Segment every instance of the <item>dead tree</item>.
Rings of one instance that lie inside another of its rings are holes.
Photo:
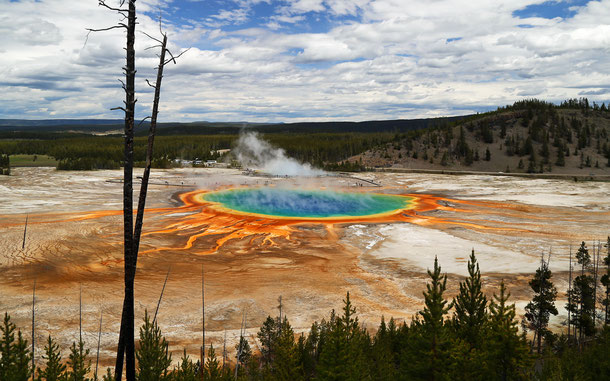
[[[32,364],[31,363],[32,368],[32,374],[33,380],[35,377],[35,299],[36,283],[36,279],[34,279],[33,291],[32,304],[32,360],[31,358]]]
[[[171,270],[171,265],[166,275],[164,282],[158,301],[155,312],[152,324],[154,325],[156,321],[157,316],[164,292],[169,275]]]
[[[25,222],[23,238],[22,245],[22,250],[24,250],[26,241],[27,227],[29,215],[26,215],[26,219]]]
[[[102,312],[100,312],[100,317],[98,335],[98,339],[96,357],[96,362],[94,376],[94,380],[97,381],[98,379],[98,372],[99,358],[101,339],[102,319]]]
[[[202,341],[202,366],[203,366],[205,359],[205,303],[204,282],[204,268],[202,264],[202,285],[201,283],[202,289]]]
[[[568,305],[572,305],[572,253],[572,245],[570,245],[570,265],[568,281]],[[571,322],[570,317],[570,310],[568,307],[568,339],[571,339],[570,334],[570,326]]]
[[[136,0],[121,0],[119,7],[113,7],[106,4],[105,0],[99,0],[99,5],[118,13],[123,17],[123,21],[111,27],[100,29],[88,29],[90,33],[115,29],[125,29],[127,37],[126,48],[126,64],[123,69],[125,76],[125,82],[121,81],[125,96],[124,106],[112,109],[124,111],[124,168],[123,191],[124,259],[124,297],[115,370],[115,381],[121,381],[124,361],[126,362],[126,373],[127,381],[135,381],[134,309],[134,283],[137,266],[137,260],[145,206],[148,183],[152,161],[153,148],[162,78],[164,65],[172,61],[176,64],[176,60],[183,52],[175,58],[166,47],[167,41],[167,35],[161,32],[164,40],[152,39],[160,43],[161,52],[160,57],[160,63],[157,69],[157,79],[154,85],[147,81],[149,85],[155,88],[153,107],[150,119],[150,126],[146,158],[146,165],[142,179],[135,224],[133,217],[133,195],[134,133],[135,105],[137,101],[135,94],[135,54]],[[166,53],[170,55],[170,59],[166,60]],[[126,18],[127,23],[123,22]],[[127,2],[127,8],[124,7]]]

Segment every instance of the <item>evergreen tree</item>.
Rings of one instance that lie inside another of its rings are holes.
[[[441,268],[436,257],[433,271],[427,270],[431,281],[426,285],[427,289],[424,293],[424,310],[419,312],[411,327],[412,335],[408,346],[403,353],[401,361],[401,371],[408,377],[404,379],[440,380],[444,379],[450,365],[450,337],[445,321],[445,316],[450,309],[443,295],[446,289],[447,275],[441,275]]]
[[[453,355],[456,359],[456,370],[465,378],[481,378],[481,347],[483,339],[484,329],[487,319],[487,300],[482,291],[481,277],[479,268],[473,248],[468,264],[468,269],[469,277],[459,285],[460,291],[458,295],[454,298],[452,305],[455,309],[452,324],[456,340],[460,341],[459,345]]]
[[[267,366],[272,362],[273,352],[273,347],[277,338],[277,324],[276,319],[274,319],[270,316],[268,316],[257,334],[259,340],[261,344],[260,350],[261,352],[261,358],[263,366]]]
[[[465,340],[471,348],[476,348],[480,347],[481,341],[482,329],[487,319],[486,306],[487,308],[487,300],[482,291],[481,276],[479,266],[476,260],[474,248],[468,262],[468,269],[469,277],[463,282],[459,284],[460,292],[455,298],[452,304],[455,309],[453,324],[458,336]]]
[[[24,339],[22,334],[20,330],[18,330],[17,335],[17,339],[12,349],[14,356],[14,372],[12,378],[8,378],[7,381],[28,381],[32,374],[31,361],[31,353],[29,349],[28,341]]]
[[[59,347],[49,335],[47,342],[44,348],[44,352],[43,359],[46,360],[45,367],[44,369],[38,368],[38,372],[37,381],[61,381],[63,380],[66,367],[62,362]]]
[[[136,352],[137,366],[137,380],[142,381],[161,381],[167,379],[168,369],[171,364],[171,355],[168,351],[168,344],[156,322],[151,322],[147,311],[145,311],[144,323],[140,328],[140,333],[139,348]]]
[[[79,341],[78,346],[74,341],[70,349],[70,354],[67,363],[67,377],[69,381],[90,381],[86,374],[89,374],[91,367],[91,361],[86,359],[89,354],[89,349],[85,350],[83,341]]]
[[[555,165],[560,166],[565,166],[565,158],[564,151],[562,147],[559,147],[557,150],[557,159],[555,163]]]
[[[275,357],[273,363],[273,372],[275,380],[281,380],[285,381],[298,380],[302,379],[302,368],[300,364],[296,345],[294,339],[294,332],[289,323],[286,317],[284,317],[277,340],[275,348]]]
[[[3,324],[0,328],[2,334],[2,338],[0,342],[0,380],[8,380],[12,378],[15,371],[14,366],[15,358],[15,354],[13,350],[15,338],[15,325],[10,320],[10,316],[5,312]]]
[[[392,337],[396,332],[390,332],[385,323],[384,317],[383,316],[378,330],[373,340],[371,351],[371,355],[373,362],[372,366],[373,370],[372,375],[375,380],[393,381],[397,378],[392,341]]]
[[[510,293],[507,293],[503,280],[500,286],[500,292],[499,296],[494,294],[489,307],[490,313],[488,327],[486,331],[485,350],[485,361],[481,362],[487,366],[487,376],[483,379],[494,380],[526,380],[531,378],[526,377],[528,369],[531,364],[528,347],[526,342],[525,335],[519,335],[514,304],[508,305],[507,302],[510,297]]]
[[[15,334],[16,326],[10,321],[10,317],[6,312],[3,323],[0,329],[2,336],[0,343],[0,380],[5,381],[27,381],[32,374],[32,370],[30,366],[31,356],[29,349],[27,340],[24,339],[20,330],[17,330],[17,339],[15,339]]]
[[[223,374],[222,369],[216,357],[214,349],[212,343],[208,352],[207,359],[204,366],[204,380],[209,381],[219,381],[223,379]]]
[[[604,260],[604,264],[606,267],[606,273],[601,278],[601,282],[605,289],[605,296],[602,302],[605,310],[604,317],[604,325],[610,325],[610,236],[608,236],[605,246],[607,249],[607,254]]]
[[[241,336],[239,343],[235,347],[237,354],[237,360],[241,367],[245,367],[249,362],[252,356],[252,352],[249,343],[245,337]]]
[[[102,378],[102,381],[113,381],[115,380],[114,375],[111,369],[112,368],[107,368],[106,373]]]
[[[186,353],[186,349],[183,350],[183,355],[181,358],[177,368],[175,368],[171,375],[172,380],[177,381],[200,381],[199,373],[197,364],[192,361]]]
[[[531,302],[528,303],[525,308],[525,318],[534,331],[537,339],[537,353],[541,352],[542,339],[548,332],[548,326],[550,315],[557,315],[558,313],[554,303],[558,292],[551,281],[552,273],[548,267],[548,263],[542,257],[540,267],[537,269],[533,279],[528,283],[534,292],[534,296]]]
[[[349,291],[344,302],[343,315],[336,318],[331,317],[330,327],[327,337],[320,350],[320,358],[318,366],[318,373],[319,379],[326,380],[344,380],[348,381],[353,380],[360,380],[367,377],[368,369],[365,353],[366,340],[365,333],[358,327],[358,319],[354,315],[356,310],[350,302]]]
[[[571,302],[566,305],[567,309],[571,312],[571,323],[578,331],[578,338],[581,339],[586,336],[590,336],[594,334],[595,328],[593,324],[593,318],[595,301],[594,296],[594,282],[593,277],[588,274],[588,268],[591,264],[591,259],[586,246],[585,242],[582,242],[580,247],[576,254],[577,263],[581,265],[581,274],[574,279],[572,291],[570,289],[570,298]]]

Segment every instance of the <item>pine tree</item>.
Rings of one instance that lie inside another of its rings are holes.
[[[79,341],[78,346],[74,341],[70,349],[70,354],[67,363],[67,376],[70,381],[90,381],[86,374],[89,374],[91,367],[91,361],[86,359],[89,354],[89,349],[85,350],[83,341]]]
[[[606,273],[601,278],[601,282],[604,287],[605,285],[605,297],[602,302],[605,310],[604,317],[604,325],[610,325],[610,236],[608,236],[605,246],[607,249],[607,254],[604,260],[604,264],[606,267]]]
[[[177,368],[175,368],[171,375],[172,380],[177,381],[200,381],[200,379],[197,364],[193,363],[193,362],[186,353],[186,349],[183,350],[183,355],[181,358]]]
[[[287,381],[294,380],[300,380],[302,377],[302,368],[299,362],[297,350],[294,340],[294,332],[289,323],[286,317],[284,317],[277,340],[275,348],[275,357],[273,363],[273,372],[275,380],[283,380]]]
[[[525,308],[525,318],[534,331],[537,339],[537,352],[541,353],[542,338],[549,332],[548,328],[549,319],[551,314],[555,315],[559,314],[554,303],[557,293],[556,289],[551,281],[552,273],[548,267],[548,263],[542,257],[540,267],[537,269],[533,279],[528,283],[534,292],[534,296],[531,302],[528,303]]]
[[[472,349],[480,347],[481,341],[482,329],[487,319],[486,313],[487,301],[485,296],[482,292],[481,276],[478,264],[476,260],[474,248],[468,262],[468,270],[469,276],[464,282],[460,282],[460,293],[457,295],[452,304],[455,309],[453,322],[457,335],[466,341]]]
[[[263,366],[267,366],[272,362],[273,354],[273,347],[277,338],[277,332],[278,332],[276,319],[274,319],[270,316],[268,316],[257,334],[259,340],[261,344],[261,358]]]
[[[252,352],[249,344],[246,338],[242,336],[239,342],[235,347],[237,354],[237,360],[239,363],[241,368],[246,366],[250,360],[252,356]]]
[[[27,381],[32,374],[32,370],[30,366],[31,356],[27,340],[24,339],[20,330],[17,330],[17,339],[15,339],[15,334],[16,326],[10,321],[10,317],[6,312],[3,323],[0,329],[2,336],[0,343],[0,380],[5,381]]]
[[[223,379],[223,374],[222,369],[216,357],[214,349],[212,343],[208,352],[207,359],[204,366],[204,380],[209,381],[219,381]]]
[[[594,305],[595,305],[594,292],[593,277],[588,274],[588,269],[591,263],[591,259],[586,246],[585,242],[582,242],[580,247],[576,254],[577,261],[581,266],[581,274],[574,279],[572,291],[570,289],[570,299],[571,303],[567,303],[566,307],[571,313],[572,324],[578,331],[578,337],[581,341],[584,337],[593,335],[595,330],[593,323]]]
[[[114,375],[111,368],[107,368],[106,374],[102,377],[102,381],[113,381],[115,380]]]
[[[10,380],[13,376],[14,371],[15,354],[13,351],[15,336],[15,325],[10,320],[10,316],[5,312],[3,324],[0,328],[2,334],[2,338],[0,342],[0,380]]]
[[[38,374],[37,381],[62,381],[66,367],[62,362],[61,355],[58,344],[49,336],[47,342],[44,348],[44,352],[43,359],[46,360],[45,367],[44,369],[38,368]]]
[[[356,310],[350,302],[349,291],[344,302],[343,315],[335,318],[331,315],[330,329],[325,340],[321,346],[318,370],[319,378],[326,380],[359,380],[366,377],[368,373],[368,368],[365,354],[366,338],[363,331],[358,327],[358,319],[354,315]]]
[[[373,340],[371,351],[373,362],[373,376],[375,380],[380,380],[392,381],[397,378],[394,356],[392,345],[392,336],[395,332],[390,332],[385,323],[384,317],[383,316],[378,330]]]
[[[565,167],[565,158],[564,151],[562,147],[559,147],[557,150],[557,159],[555,163],[555,165],[563,167],[564,165]]]
[[[500,286],[500,292],[499,296],[494,294],[489,307],[490,313],[488,326],[486,330],[485,351],[485,361],[481,363],[487,366],[487,376],[483,379],[494,380],[526,380],[531,378],[526,377],[528,369],[531,364],[528,347],[526,342],[525,335],[519,335],[514,304],[506,305],[511,293],[507,293],[503,280]]]
[[[412,334],[408,347],[403,353],[401,361],[402,372],[413,378],[427,380],[436,380],[445,379],[444,374],[448,371],[450,363],[450,340],[445,322],[445,316],[450,309],[443,295],[446,289],[447,275],[441,275],[441,268],[436,257],[433,271],[427,270],[431,281],[426,285],[427,289],[424,293],[424,310],[419,312],[410,329]]]
[[[144,323],[140,328],[140,332],[139,349],[136,350],[137,368],[137,380],[142,381],[159,381],[168,379],[168,369],[171,364],[171,355],[168,351],[168,344],[156,322],[151,322],[147,311],[145,311]]]
[[[28,341],[24,339],[22,334],[20,330],[18,330],[17,335],[17,339],[12,349],[14,356],[14,370],[13,377],[6,380],[9,381],[28,381],[32,374],[31,361],[31,353],[29,349]]]
[[[454,331],[456,341],[461,341],[454,352],[456,370],[465,378],[480,378],[481,349],[485,325],[487,321],[487,299],[482,292],[481,275],[474,251],[473,249],[468,264],[468,269],[469,277],[459,285],[460,291],[453,301],[452,306],[456,309],[451,324]]]

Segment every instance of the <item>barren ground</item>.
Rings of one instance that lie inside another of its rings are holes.
[[[610,232],[610,183],[513,178],[508,177],[373,173],[357,175],[380,182],[382,188],[353,187],[359,180],[332,178],[310,180],[274,179],[241,176],[240,171],[213,169],[154,170],[149,195],[136,282],[136,313],[138,326],[145,310],[154,311],[166,272],[172,268],[157,319],[177,360],[183,348],[196,357],[201,340],[201,270],[205,267],[206,345],[222,346],[225,330],[230,347],[235,344],[243,312],[247,312],[247,326],[253,348],[255,334],[266,315],[276,315],[277,298],[282,295],[284,311],[297,331],[306,330],[314,320],[326,318],[331,309],[340,309],[346,292],[350,291],[362,322],[374,330],[382,315],[408,320],[422,305],[427,269],[432,266],[435,255],[448,275],[449,297],[456,293],[459,281],[465,274],[468,255],[473,248],[479,259],[487,293],[492,294],[504,278],[520,313],[531,296],[527,284],[542,255],[552,250],[550,266],[559,292],[560,315],[554,320],[555,328],[562,330],[570,244],[574,252],[583,239],[591,250],[597,240],[604,241]],[[96,348],[99,319],[103,315],[102,352],[103,365],[111,365],[118,336],[122,299],[122,183],[106,181],[121,178],[121,171],[59,172],[49,168],[15,168],[12,176],[0,176],[0,311],[7,311],[18,326],[29,332],[33,283],[36,278],[37,353],[41,353],[43,340],[49,333],[58,339],[64,355],[78,334],[79,290],[82,286],[84,340],[90,349]],[[391,193],[434,195],[439,207],[394,221],[352,221],[344,223],[279,223],[270,219],[217,216],[196,206],[185,207],[179,195],[196,189],[207,190],[248,184],[329,187]],[[25,217],[28,215],[27,239],[22,250]]]

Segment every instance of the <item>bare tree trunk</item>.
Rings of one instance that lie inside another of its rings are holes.
[[[96,355],[96,362],[94,376],[94,381],[98,381],[98,371],[99,359],[100,347],[101,339],[102,319],[102,314],[100,311],[100,318],[98,334],[97,352]]]
[[[222,364],[223,374],[225,370],[225,363],[227,355],[226,348],[226,328],[224,333],[223,350],[223,360]]]
[[[571,338],[570,333],[571,318],[570,311],[572,304],[572,251],[572,245],[570,245],[570,274],[568,278],[568,306],[570,306],[570,308],[568,308],[568,339]]]
[[[79,293],[79,344],[82,343],[82,284],[80,284]]]
[[[155,88],[153,105],[150,124],[146,157],[146,165],[144,171],[139,195],[134,234],[134,253],[136,261],[138,253],[143,223],[143,218],[145,206],[151,168],[154,143],[159,105],[161,85],[165,63],[166,48],[167,40],[167,35],[164,35],[161,47],[160,62],[157,71],[157,76],[154,88]]]
[[[598,276],[599,258],[601,250],[599,240],[597,246],[594,245],[594,255],[593,259],[594,275],[593,294],[594,292],[593,299],[594,300],[593,307],[593,326],[595,328],[597,311],[596,312],[597,300],[597,280]],[[597,255],[596,253],[597,250]]]
[[[202,318],[202,354],[203,358],[202,365],[203,367],[203,362],[205,359],[205,303],[204,282],[204,268],[202,264]]]
[[[610,315],[608,314],[608,310],[610,306],[610,285],[606,284],[606,314],[604,318],[604,324],[610,324]],[[606,244],[607,249],[606,254],[606,273],[607,281],[609,281],[610,283],[610,237],[608,237],[608,240]]]
[[[36,283],[36,279],[34,279],[33,291],[32,306],[32,380],[35,380],[35,297]]]
[[[26,219],[25,223],[23,239],[22,244],[22,251],[25,247],[26,239],[27,230],[27,227],[29,215],[26,215]]]
[[[124,69],[126,78],[125,87],[126,98],[125,103],[124,166],[123,198],[124,230],[124,299],[115,370],[115,380],[120,381],[122,377],[123,363],[123,356],[125,355],[127,381],[135,381],[135,357],[134,334],[134,282],[136,270],[137,256],[134,252],[133,211],[133,155],[135,100],[135,37],[136,13],[135,0],[129,0],[128,14],[126,54],[126,65]]]
[[[164,282],[156,308],[153,320],[153,325],[155,324],[158,312],[160,305],[164,292],[168,278],[170,273],[171,267],[170,267],[166,275]]]

